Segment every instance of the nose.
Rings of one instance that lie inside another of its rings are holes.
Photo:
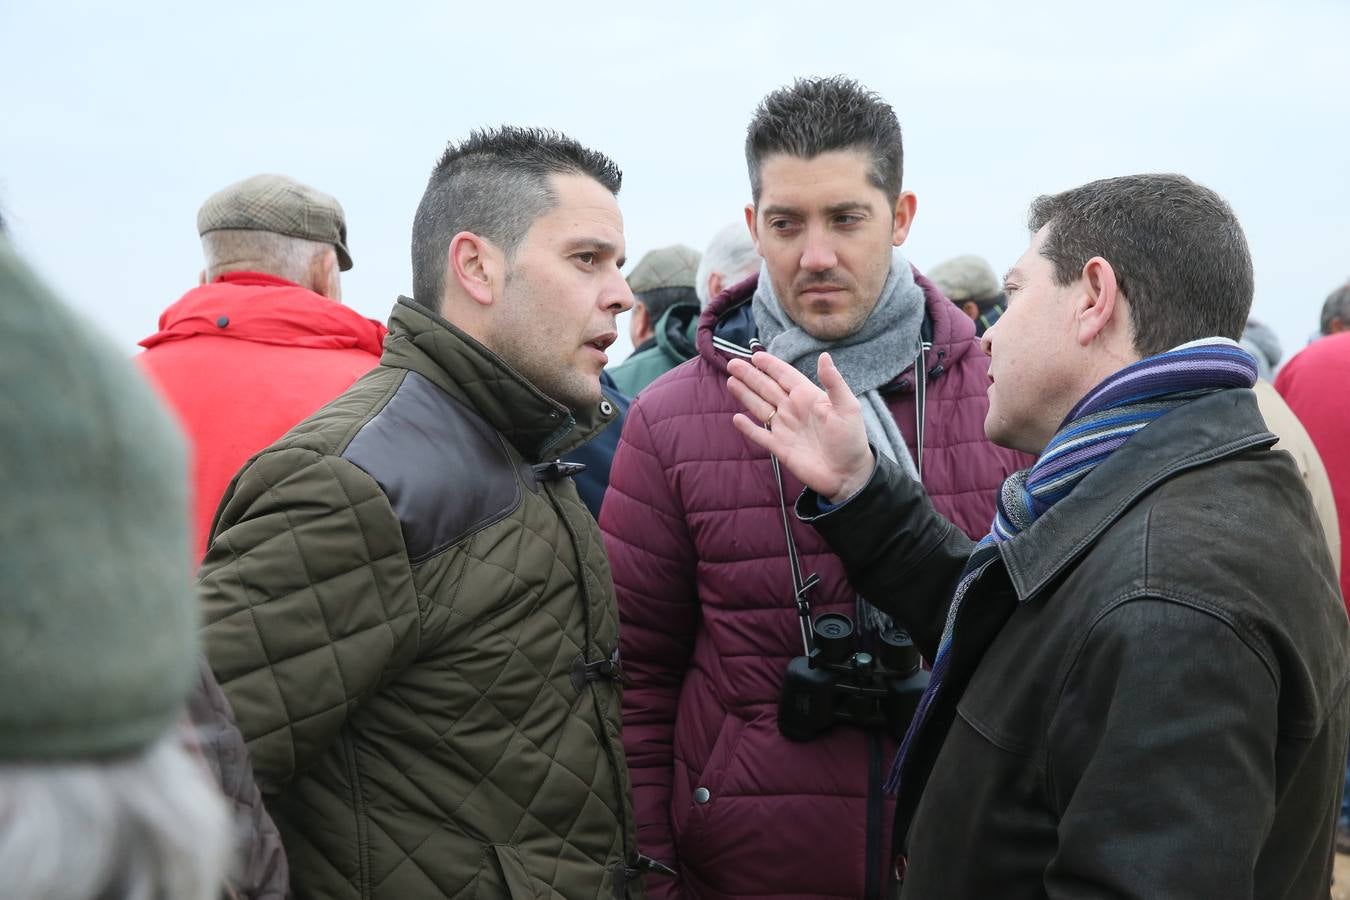
[[[814,272],[822,272],[837,267],[837,256],[834,250],[828,234],[824,228],[811,228],[807,231],[805,243],[802,250],[800,264],[803,269]]]
[[[981,348],[986,355],[992,356],[992,334],[998,324],[998,320],[980,336],[980,344]]]
[[[617,267],[615,267],[613,277],[601,295],[602,307],[616,315],[629,310],[634,306],[635,300],[633,292]]]

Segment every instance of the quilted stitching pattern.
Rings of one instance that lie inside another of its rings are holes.
[[[612,897],[610,868],[635,844],[620,734],[617,686],[604,680],[578,693],[569,679],[573,659],[607,657],[618,642],[617,614],[598,530],[570,483],[523,489],[516,511],[414,569],[409,565],[397,520],[376,482],[334,454],[389,393],[401,370],[383,367],[247,467],[224,505],[202,577],[207,610],[205,637],[214,668],[235,708],[291,858],[296,897],[505,897],[509,879],[528,878],[537,896]],[[405,337],[402,360],[427,374],[427,362]]]
[[[613,466],[601,520],[623,623],[622,650],[633,684],[624,697],[625,731],[642,852],[681,864],[679,885],[652,884],[653,895],[857,897],[863,893],[868,754],[864,732],[841,727],[809,744],[791,744],[777,734],[776,706],[787,661],[802,651],[775,483],[767,454],[745,441],[730,423],[740,406],[725,387],[725,359],[716,355],[707,330],[718,313],[705,314],[699,356],[652,383],[631,406]],[[970,534],[983,534],[992,518],[994,492],[1007,473],[1024,464],[1024,457],[992,446],[983,438],[987,360],[972,343],[973,328],[946,299],[930,290],[928,307],[935,326],[934,344],[946,371],[928,384],[924,478],[937,508]],[[820,575],[812,612],[854,612],[854,595],[841,564],[814,529],[794,521],[793,531],[806,571]],[[915,414],[913,388],[894,390],[887,401],[913,452]],[[748,852],[762,833],[774,833],[778,851],[770,861]],[[784,473],[789,503],[799,495],[803,485]],[[691,799],[696,786],[711,790],[712,802],[696,805]],[[903,604],[903,597],[871,599]]]

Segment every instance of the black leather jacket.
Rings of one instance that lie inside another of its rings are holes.
[[[945,694],[920,736],[900,790],[895,833],[910,844],[896,849],[905,898],[1326,898],[1350,720],[1345,688],[1350,667],[1350,630],[1310,498],[1289,455],[1273,450],[1252,392],[1232,389],[1194,401],[1140,431],[1023,534],[1001,545],[1001,558],[970,589],[960,611]],[[823,516],[809,491],[797,511],[820,530],[844,560],[852,584],[908,627],[930,660],[942,633],[954,585],[972,545],[896,467],[883,460],[861,494]]]

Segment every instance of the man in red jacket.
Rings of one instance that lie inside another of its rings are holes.
[[[193,510],[196,560],[204,555],[216,506],[237,470],[251,457],[343,391],[378,362],[386,327],[342,305],[339,273],[352,267],[343,209],[334,198],[282,175],[258,175],[227,187],[207,199],[197,217],[206,262],[199,284],[161,314],[158,332],[142,341],[139,361],[178,416],[192,444]]]
[[[1030,459],[988,443],[984,435],[988,358],[978,349],[973,323],[899,253],[917,208],[914,193],[902,190],[902,133],[890,105],[850,80],[831,78],[800,81],[765,97],[748,129],[746,150],[753,199],[745,218],[764,266],[759,277],[715,298],[700,319],[698,356],[649,385],[629,410],[601,517],[622,617],[622,659],[632,685],[624,694],[624,733],[642,851],[679,869],[674,881],[649,880],[650,894],[677,897],[878,897],[889,861],[893,800],[882,791],[883,771],[897,749],[895,729],[839,723],[810,740],[795,743],[779,733],[778,707],[786,668],[803,650],[778,482],[769,457],[735,431],[730,416],[740,408],[726,386],[728,359],[749,356],[752,340],[815,379],[815,360],[825,349],[850,372],[849,382],[863,403],[870,442],[925,486],[935,505],[972,537],[987,532],[1001,480]],[[790,525],[804,576],[819,578],[808,594],[813,613],[844,613],[855,621],[860,649],[874,650],[892,623],[847,583],[841,563],[812,529]],[[784,471],[781,490],[791,503],[803,486]]]
[[[142,341],[139,363],[176,414],[191,445],[193,565],[204,557],[216,506],[237,470],[251,457],[336,396],[378,362],[386,327],[342,305],[339,272],[352,268],[343,209],[334,198],[282,175],[259,175],[228,186],[207,199],[197,215],[206,263],[199,284],[161,314],[158,332]],[[289,895],[288,868],[278,831],[262,804],[243,741],[225,698],[203,659],[188,707],[199,746],[239,822],[232,892],[250,900],[278,900]]]

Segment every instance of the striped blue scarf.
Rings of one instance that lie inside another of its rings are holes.
[[[990,533],[977,543],[957,583],[928,686],[916,710],[892,767],[884,789],[896,792],[908,753],[942,688],[948,668],[957,613],[969,588],[1000,555],[998,545],[1025,530],[1132,436],[1159,417],[1196,398],[1224,389],[1253,387],[1258,369],[1254,357],[1227,338],[1211,338],[1192,342],[1131,364],[1105,379],[1073,408],[1032,468],[1013,473],[1003,483]]]

